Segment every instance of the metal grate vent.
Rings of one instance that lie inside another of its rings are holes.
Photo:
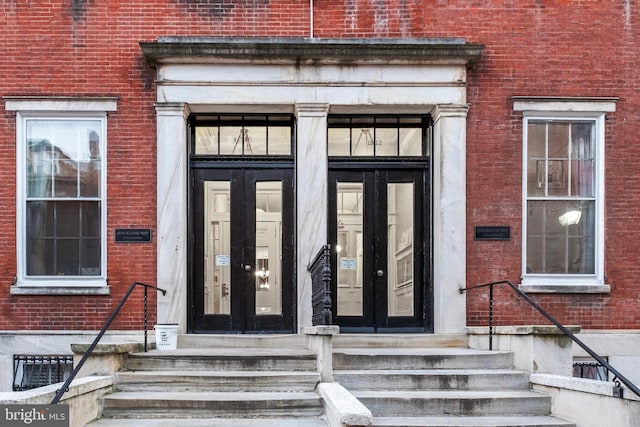
[[[73,369],[73,356],[69,355],[14,355],[13,391],[22,391],[36,388],[65,381],[69,376]]]
[[[604,381],[608,381],[609,373],[607,368],[601,364],[596,361],[574,361],[573,366],[573,377],[597,380]]]

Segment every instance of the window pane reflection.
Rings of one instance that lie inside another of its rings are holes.
[[[101,183],[102,177],[102,121],[94,119],[89,120],[73,119],[26,119],[25,169],[26,187],[26,273],[30,276],[100,276],[102,252]]]
[[[206,181],[204,185],[204,200],[205,206],[204,231],[205,235],[203,241],[205,242],[204,255],[204,314],[230,314],[231,290],[230,213],[230,207],[231,197],[229,181]]]
[[[413,300],[414,288],[414,265],[413,228],[414,220],[413,216],[414,188],[414,183],[387,183],[388,211],[387,225],[389,230],[388,239],[388,291],[388,316],[412,316],[414,312]]]
[[[536,274],[595,274],[595,241],[593,232],[595,220],[595,201],[529,201],[527,205],[527,273]]]
[[[282,182],[278,181],[270,182],[256,182],[256,252],[255,269],[256,315],[265,315],[282,314],[282,186]]]
[[[338,284],[337,297],[337,315],[342,316],[361,316],[363,312],[363,209],[363,183],[343,182],[337,182],[337,243],[336,247],[337,257],[337,280]]]
[[[101,234],[100,201],[32,201],[27,203],[27,274],[35,276],[48,276],[79,275],[96,276],[101,274],[100,265],[101,251],[100,238]]]

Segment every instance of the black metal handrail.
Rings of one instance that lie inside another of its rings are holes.
[[[100,331],[71,373],[60,389],[57,390],[56,394],[50,404],[57,404],[63,395],[69,390],[69,386],[84,364],[93,352],[98,343],[105,333],[117,315],[136,286],[140,286],[144,287],[144,350],[147,351],[147,289],[154,289],[165,295],[167,291],[158,287],[139,282],[132,282],[126,293],[124,294],[119,303],[105,323]]]
[[[617,370],[608,362],[589,347],[539,305],[524,292],[508,280],[503,280],[459,289],[460,294],[470,290],[487,287],[490,289],[489,306],[489,349],[492,350],[493,320],[493,287],[496,285],[506,284],[534,308],[558,328],[563,333],[579,346],[598,362],[609,370],[614,376],[613,381],[617,383],[616,379],[621,382],[637,395],[640,396],[640,389],[633,383]],[[622,397],[621,392],[616,396]]]
[[[327,244],[322,247],[309,265],[307,270],[311,273],[312,283],[312,323],[314,326],[321,325],[332,325],[332,301],[330,284],[331,282],[331,246]]]

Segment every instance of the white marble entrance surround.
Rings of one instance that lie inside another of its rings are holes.
[[[186,119],[191,112],[234,113],[264,113],[287,112],[295,114],[297,131],[296,150],[297,298],[298,329],[311,325],[310,280],[305,267],[327,239],[327,180],[326,119],[330,113],[406,114],[429,114],[434,118],[433,165],[433,187],[434,333],[463,333],[466,322],[465,296],[457,291],[465,286],[466,174],[466,86],[467,68],[479,60],[483,47],[460,39],[327,40],[323,39],[236,39],[168,37],[140,44],[148,63],[157,70],[157,261],[157,285],[168,290],[167,296],[158,296],[158,323],[179,323],[181,332],[187,331],[187,208],[188,168]]]

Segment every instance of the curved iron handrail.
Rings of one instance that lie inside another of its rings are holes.
[[[492,349],[493,315],[493,286],[497,285],[506,284],[534,308],[558,328],[562,332],[578,345],[593,358],[614,374],[614,383],[617,378],[621,382],[637,395],[640,396],[640,389],[633,383],[617,370],[608,362],[589,347],[539,305],[524,292],[515,285],[510,280],[503,280],[459,289],[460,294],[470,290],[487,287],[490,287],[489,323],[489,331],[490,349]]]
[[[312,283],[312,323],[314,326],[321,325],[331,325],[332,321],[332,299],[330,286],[331,280],[331,245],[325,243],[316,255],[307,268],[311,275]]]
[[[143,286],[145,291],[144,296],[144,330],[145,340],[144,339],[145,352],[147,349],[147,289],[154,289],[165,295],[167,291],[158,287],[138,282],[132,282],[129,288],[120,301],[118,305],[107,320],[94,340],[82,357],[60,389],[57,390],[56,394],[50,404],[57,404],[61,398],[69,389],[71,383],[88,358],[93,352],[98,343],[117,315],[136,286]]]

